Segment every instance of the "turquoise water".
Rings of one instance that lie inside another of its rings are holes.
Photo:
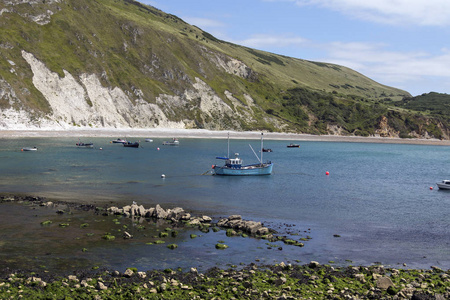
[[[427,267],[434,265],[450,269],[450,192],[438,191],[435,182],[450,178],[450,148],[442,146],[358,143],[300,142],[301,148],[287,148],[288,141],[265,141],[264,146],[272,149],[273,153],[264,153],[264,158],[275,162],[272,176],[254,177],[226,177],[202,175],[210,169],[212,164],[222,164],[214,157],[227,155],[227,140],[180,139],[180,146],[162,146],[163,139],[154,139],[153,143],[142,143],[142,148],[125,148],[119,144],[110,144],[111,138],[83,138],[82,142],[94,142],[95,149],[80,149],[75,147],[76,139],[66,138],[0,139],[0,192],[13,193],[21,192],[74,202],[116,205],[126,205],[134,201],[149,207],[159,204],[165,208],[179,206],[195,214],[206,214],[216,218],[239,213],[244,219],[260,221],[281,231],[286,231],[287,226],[302,231],[308,231],[312,238],[303,248],[279,252],[255,250],[257,241],[249,242],[228,252],[239,256],[241,261],[249,263],[257,257],[268,262],[273,260],[328,261],[344,262],[349,259],[354,264],[368,264],[379,262],[388,265],[406,264],[410,267]],[[186,248],[176,263],[216,265],[221,259],[214,250],[208,254],[193,246]],[[231,153],[239,152],[245,163],[257,162],[248,144],[259,149],[259,141],[230,140]],[[141,255],[141,246],[137,245],[132,250],[136,252],[133,263],[143,267],[154,266],[155,262]],[[37,146],[39,150],[35,152],[20,152],[21,147]],[[154,258],[160,255],[165,267],[171,264],[162,253],[153,253]]]

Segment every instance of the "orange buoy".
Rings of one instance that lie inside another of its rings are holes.
[[[329,172],[327,170],[325,174],[328,175],[329,175]]]

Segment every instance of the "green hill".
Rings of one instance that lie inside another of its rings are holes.
[[[47,0],[42,2],[32,1],[0,1],[0,16],[0,108],[4,117],[0,124],[0,128],[10,128],[20,123],[30,127],[60,126],[64,128],[74,126],[130,128],[164,127],[278,131],[321,134],[408,136],[422,137],[428,134],[438,138],[446,138],[447,123],[430,115],[414,112],[418,107],[398,106],[411,96],[408,92],[382,85],[346,67],[327,63],[306,61],[248,48],[222,41],[177,17],[132,0]],[[433,131],[416,130],[421,122],[436,124]],[[407,118],[412,125],[404,124]]]

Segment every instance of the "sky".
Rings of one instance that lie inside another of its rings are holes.
[[[350,68],[382,84],[405,90],[415,96],[431,92],[450,93],[450,0],[444,0],[209,0],[138,0],[139,2],[151,5],[165,12],[178,16],[186,22],[196,26],[222,40],[257,49],[301,59],[339,64]]]

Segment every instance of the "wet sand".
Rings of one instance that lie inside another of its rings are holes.
[[[229,135],[231,139],[259,139],[262,132],[215,131],[199,129],[164,129],[104,129],[50,130],[0,130],[0,138],[47,137],[51,138],[58,137],[102,137],[123,138],[130,137],[153,138],[170,138],[174,137],[181,138],[205,138],[210,139],[214,138],[221,139],[225,138]],[[314,135],[304,134],[264,132],[264,140],[308,141],[343,142],[376,143],[407,144],[439,145],[446,146],[450,146],[450,140],[428,139],[407,139],[383,137],[370,137],[348,136],[326,135]]]

